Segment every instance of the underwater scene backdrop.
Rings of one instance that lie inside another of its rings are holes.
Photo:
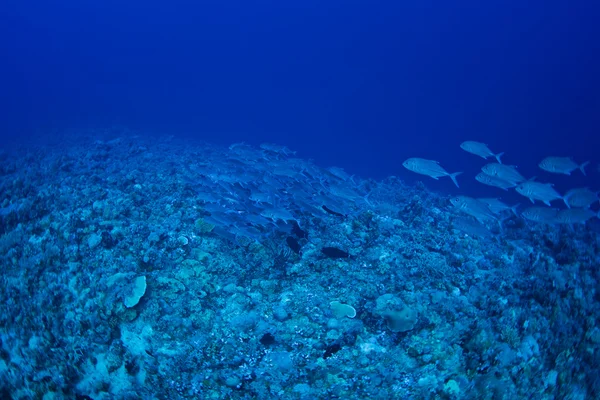
[[[0,399],[596,399],[600,394],[600,166],[600,4],[586,1],[396,1],[203,1],[53,2],[7,0],[0,9]]]

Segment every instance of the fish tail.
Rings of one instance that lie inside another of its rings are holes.
[[[591,161],[587,161],[583,163],[579,166],[579,168],[584,176],[586,176],[585,168],[590,162]]]
[[[514,215],[518,217],[518,215],[517,210],[520,205],[520,203],[515,204],[513,207],[510,208],[510,209]]]
[[[494,156],[500,165],[501,163],[502,165],[501,157],[506,153],[502,152],[499,152],[501,153],[494,154]]]
[[[371,191],[369,191],[364,197],[363,195],[363,200],[370,206],[372,207],[373,206],[369,201],[369,197],[373,191],[372,189]]]
[[[459,185],[456,179],[457,176],[463,173],[464,172],[456,172],[448,175],[452,180],[456,186],[458,189],[459,187]]]

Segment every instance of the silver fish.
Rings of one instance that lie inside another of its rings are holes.
[[[485,203],[473,198],[465,196],[456,196],[450,199],[450,201],[458,210],[464,213],[472,216],[476,218],[479,222],[483,222],[485,220],[497,220],[496,216]]]
[[[264,210],[260,212],[260,215],[266,218],[270,219],[274,221],[282,221],[286,223],[291,220],[295,221],[299,224],[298,220],[288,211],[284,209],[278,208],[270,208]]]
[[[495,154],[488,148],[487,144],[482,143],[474,141],[466,141],[461,143],[460,147],[464,150],[470,153],[486,159],[491,156],[495,157],[497,161],[501,164],[501,156],[505,154],[503,152]]]
[[[588,209],[574,208],[572,209],[568,209],[560,210],[556,218],[556,223],[571,224],[584,224],[588,220],[594,217],[597,217],[597,213],[594,212]]]
[[[278,154],[282,154],[286,155],[295,154],[295,152],[290,150],[286,147],[281,145],[270,143],[262,143],[260,146],[261,149],[265,151]]]
[[[249,196],[248,199],[257,204],[268,204],[273,205],[274,201],[273,196],[269,193],[265,193],[257,191],[252,191]]]
[[[431,177],[437,180],[441,177],[447,176],[450,177],[456,186],[459,187],[456,177],[463,172],[449,173],[442,168],[437,161],[433,160],[429,160],[420,158],[410,158],[405,160],[402,165],[407,169],[413,172]]]
[[[344,181],[349,181],[353,178],[348,174],[341,168],[337,167],[331,167],[326,170],[330,173],[330,174]]]
[[[478,198],[478,200],[486,204],[491,211],[495,214],[499,214],[505,211],[510,211],[517,216],[516,210],[519,205],[519,203],[511,207],[503,202],[496,198]]]
[[[517,184],[525,181],[526,179],[517,171],[515,166],[504,165],[497,163],[491,163],[482,167],[482,171],[486,174],[490,176],[496,177],[500,179],[513,184]]]
[[[552,208],[535,206],[525,209],[520,215],[525,218],[534,222],[545,223],[555,223],[558,212],[558,209]]]
[[[586,175],[585,168],[589,163],[589,161],[579,164],[575,163],[571,158],[567,157],[546,157],[538,164],[540,168],[548,172],[560,174],[570,175],[572,171],[579,168],[583,175]]]
[[[506,181],[495,176],[490,176],[483,172],[481,172],[474,178],[479,182],[489,186],[497,187],[507,191],[508,189],[516,186],[516,183]]]
[[[477,221],[471,218],[470,217],[458,217],[452,221],[452,228],[459,230],[465,233],[470,235],[474,235],[486,238],[492,237],[493,235],[484,225]]]
[[[589,208],[593,204],[599,201],[598,195],[600,192],[594,192],[587,188],[576,188],[571,190],[570,190],[565,194],[563,199],[567,207],[585,208]]]
[[[552,184],[548,183],[543,183],[535,181],[530,180],[522,183],[516,187],[516,191],[520,194],[530,199],[532,203],[535,203],[535,200],[538,200],[549,206],[550,206],[551,201],[560,199],[564,198],[554,189]]]

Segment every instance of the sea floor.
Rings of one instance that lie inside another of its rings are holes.
[[[52,145],[22,147],[0,154],[0,399],[595,399],[600,395],[600,244],[597,218],[575,226],[532,223],[508,212],[501,225],[486,225],[456,213],[447,197],[430,191],[422,184],[410,187],[394,177],[379,181],[349,176],[341,169],[315,165],[281,146],[235,144],[229,148],[162,137],[124,134],[119,136],[98,133],[61,139]]]

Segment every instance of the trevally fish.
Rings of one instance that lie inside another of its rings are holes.
[[[538,164],[540,168],[548,172],[560,174],[570,175],[572,171],[579,168],[583,175],[586,175],[585,168],[589,163],[589,161],[579,164],[575,163],[570,157],[558,157],[553,156],[545,158]]]
[[[517,184],[525,181],[526,179],[517,171],[516,166],[513,166],[496,163],[490,163],[482,167],[482,171],[486,174],[490,176],[496,177],[504,181],[509,182],[513,184]]]
[[[506,181],[495,176],[488,175],[483,172],[481,172],[474,178],[479,182],[489,186],[497,187],[507,191],[508,189],[516,186],[516,183]]]
[[[474,141],[466,141],[461,143],[460,147],[464,150],[470,153],[486,159],[491,156],[495,157],[497,161],[501,164],[501,157],[504,153],[503,152],[495,154],[488,148],[487,144],[482,143]]]
[[[262,143],[260,146],[261,149],[271,153],[282,154],[286,155],[295,154],[295,152],[290,150],[286,147],[281,145],[270,143]]]
[[[549,206],[550,206],[551,201],[561,199],[562,201],[563,197],[553,188],[553,185],[549,183],[543,183],[531,180],[522,183],[516,187],[516,191],[520,194],[530,199],[532,203],[535,203],[535,200],[538,200]]]
[[[524,218],[530,220],[534,222],[545,223],[552,223],[556,222],[556,218],[558,213],[558,210],[554,208],[543,207],[539,206],[533,206],[535,207],[530,207],[524,210],[520,215]]]
[[[260,215],[266,218],[270,219],[274,221],[282,221],[286,223],[289,221],[295,221],[299,224],[298,220],[288,211],[284,209],[278,208],[270,208],[264,210],[260,212]]]
[[[264,203],[273,205],[273,196],[269,193],[260,192],[256,191],[251,191],[250,195],[249,195],[248,199],[257,204],[264,204]]]
[[[486,204],[491,211],[495,214],[499,214],[505,211],[510,211],[517,216],[516,210],[519,205],[519,203],[511,207],[503,202],[496,198],[478,198],[478,200]]]
[[[576,208],[568,209],[560,210],[556,218],[556,223],[573,224],[584,224],[588,220],[594,217],[598,217],[598,214],[588,209]]]
[[[486,238],[494,236],[484,225],[477,221],[471,218],[470,217],[458,217],[452,221],[452,228],[459,230],[467,234],[472,235],[480,236]]]
[[[465,196],[456,196],[450,199],[450,201],[458,210],[464,213],[472,216],[476,218],[479,222],[483,222],[485,220],[497,220],[496,216],[485,203],[473,198]]]
[[[330,173],[332,175],[344,181],[350,181],[352,177],[345,172],[342,168],[336,167],[331,167],[325,170]]]
[[[567,207],[585,208],[589,208],[593,204],[599,201],[598,195],[600,192],[594,192],[587,188],[577,188],[569,190],[564,196],[564,200]]]
[[[438,161],[419,158],[410,158],[405,160],[402,165],[407,169],[413,172],[431,177],[437,180],[441,177],[447,176],[450,177],[456,186],[459,187],[456,177],[463,173],[461,172],[449,173],[440,166]]]

